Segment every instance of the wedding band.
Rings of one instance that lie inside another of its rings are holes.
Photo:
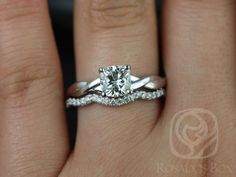
[[[93,103],[97,103],[109,106],[119,106],[127,104],[134,101],[138,99],[151,100],[159,98],[165,95],[165,86],[166,82],[165,79],[159,76],[150,76],[142,78],[135,76],[131,75],[131,65],[118,65],[107,67],[99,68],[99,73],[100,77],[90,82],[77,82],[72,85],[68,90],[67,94],[68,98],[66,102],[67,107],[71,107],[83,106]]]

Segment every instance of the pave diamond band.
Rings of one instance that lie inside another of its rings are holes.
[[[70,107],[85,106],[92,103],[97,103],[108,106],[121,106],[129,103],[139,99],[148,100],[153,100],[162,97],[165,93],[164,89],[159,89],[161,90],[153,91],[154,92],[138,91],[133,93],[129,95],[127,95],[121,98],[114,98],[104,97],[100,95],[92,94],[86,95],[85,97],[79,98],[70,98],[66,101],[66,105],[68,108]]]
[[[150,76],[141,78],[131,75],[131,65],[118,65],[114,66],[104,67],[99,69],[99,73],[100,77],[90,82],[77,82],[71,86],[68,90],[68,99],[66,103],[67,107],[76,106],[82,106],[87,105],[91,103],[97,103],[109,106],[119,106],[127,104],[138,99],[152,100],[159,98],[165,94],[164,90],[165,84],[165,79],[161,77],[157,76]]]

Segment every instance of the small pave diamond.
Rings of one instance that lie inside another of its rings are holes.
[[[121,65],[117,66],[113,66],[102,68],[99,69],[100,75],[100,80],[102,88],[103,93],[105,96],[112,97],[121,97],[129,93],[130,93],[131,85],[130,66],[128,65]]]

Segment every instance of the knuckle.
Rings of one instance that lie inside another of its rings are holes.
[[[90,15],[93,27],[95,30],[104,29],[124,27],[136,24],[143,20],[145,15],[145,0],[118,0],[120,1],[114,0],[92,0],[90,7]]]
[[[14,103],[12,107],[18,107],[29,104],[38,99],[48,95],[52,93],[55,88],[59,75],[56,71],[55,67],[47,64],[40,64],[36,62],[34,63],[31,61],[26,61],[23,66],[6,66],[0,68],[0,99],[9,101]]]
[[[2,0],[4,1],[0,1],[0,22],[5,22],[14,21],[22,18],[23,17],[27,18],[28,17],[35,16],[36,14],[40,14],[40,8],[43,4],[44,0],[19,0]]]

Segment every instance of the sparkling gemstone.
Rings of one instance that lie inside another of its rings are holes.
[[[113,66],[102,68],[98,71],[100,71],[100,79],[103,93],[107,96],[110,97],[120,97],[125,95],[130,92],[131,84],[130,70],[130,66],[126,65],[122,65],[118,66]]]

